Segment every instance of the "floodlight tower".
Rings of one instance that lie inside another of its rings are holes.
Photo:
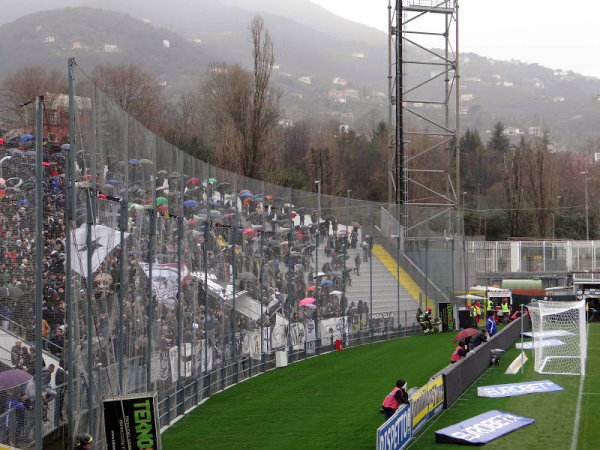
[[[428,221],[424,217],[452,217],[452,210],[461,210],[460,193],[459,102],[458,0],[390,0],[388,5],[390,55],[389,86],[390,108],[389,112],[390,130],[394,131],[390,138],[390,179],[399,221],[402,227],[402,235],[406,237]]]

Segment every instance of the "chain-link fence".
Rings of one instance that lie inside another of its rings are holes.
[[[47,368],[44,372],[44,433],[60,429],[65,441],[80,432],[90,432],[100,447],[105,445],[102,400],[134,393],[157,393],[161,427],[166,425],[205,398],[241,380],[277,366],[283,356],[292,361],[335,349],[336,345],[351,346],[421,332],[416,320],[417,309],[450,298],[454,287],[451,270],[454,248],[421,248],[417,240],[400,243],[386,229],[382,211],[393,209],[388,205],[291,189],[231,173],[189,156],[156,136],[115,104],[77,66],[72,66],[71,145],[47,146],[43,158],[43,266],[35,267],[35,153],[26,139],[16,147],[1,147],[0,171],[2,254],[0,261],[2,345],[4,369],[32,367],[30,347],[35,340],[35,274],[43,275],[43,351]],[[35,436],[30,384],[25,382],[3,392],[3,442],[24,447],[33,446]]]

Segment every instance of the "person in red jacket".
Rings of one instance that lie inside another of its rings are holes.
[[[455,350],[450,359],[450,361],[452,364],[458,361],[465,356],[468,352],[468,350],[464,341],[459,341],[458,345]]]
[[[410,404],[406,390],[407,386],[406,380],[401,379],[397,379],[396,386],[384,399],[381,410],[385,415],[386,422],[397,410],[402,404]]]

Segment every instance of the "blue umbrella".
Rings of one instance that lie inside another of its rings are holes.
[[[19,142],[22,143],[24,143],[31,140],[34,140],[35,138],[33,135],[29,134],[24,134],[26,135],[22,135]]]
[[[222,206],[218,203],[218,202],[210,200],[209,203],[210,206],[218,208]]]
[[[211,210],[209,215],[210,215],[211,218],[218,218],[222,216],[220,212],[216,210]]]
[[[129,162],[131,164],[139,164],[140,162],[139,160],[135,159],[129,159],[128,163]]]
[[[246,192],[247,193],[243,193],[239,195],[239,198],[243,199],[244,198],[248,198],[248,197],[252,198],[254,197],[252,193]]]
[[[29,200],[25,199],[23,199],[18,202],[16,206],[19,207],[20,207],[25,204],[30,205],[30,204]]]
[[[186,207],[194,207],[198,206],[198,202],[194,200],[187,200],[183,202],[183,206]]]
[[[143,253],[142,251],[136,250],[132,250],[134,251],[129,251],[128,255],[142,255]]]
[[[330,280],[326,280],[320,283],[321,288],[322,287],[326,285],[332,285],[332,281]]]
[[[36,151],[32,150],[29,150],[23,153],[25,154],[23,155],[28,156],[34,156],[36,155]]]
[[[119,181],[114,179],[110,179],[112,180],[107,180],[106,182],[107,184],[111,184],[114,185],[119,184]]]

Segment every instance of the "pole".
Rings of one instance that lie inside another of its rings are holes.
[[[387,157],[388,171],[388,203],[394,203],[394,188],[391,176],[393,172],[392,165],[392,149],[394,142],[394,134],[392,133],[393,107],[393,103],[392,99],[393,95],[393,64],[392,60],[393,56],[393,38],[392,9],[391,0],[388,0],[388,131],[388,153]]]
[[[183,208],[180,208],[180,213],[177,219],[177,260],[178,264],[177,271],[177,310],[178,314],[177,321],[177,335],[178,357],[178,363],[179,373],[177,379],[177,407],[178,415],[184,414],[184,400],[181,371],[182,371],[182,351],[184,350],[183,343],[183,308],[181,292],[181,275],[182,253],[183,225]],[[183,372],[185,375],[185,370]]]
[[[43,257],[43,201],[44,197],[43,186],[43,146],[43,103],[42,98],[38,96],[36,99],[36,125],[35,129],[36,137],[36,164],[35,168],[36,182],[36,222],[36,233],[35,240],[36,244],[35,259],[35,346],[36,350],[35,359],[35,428],[34,430],[36,450],[42,450],[42,410],[43,406],[42,401],[42,312],[43,292],[42,279]]]
[[[317,228],[316,239],[315,262],[315,275],[314,279],[316,286],[317,274],[319,273],[318,262],[318,258],[319,242],[320,234],[321,212],[321,189],[320,180],[314,182],[317,184],[318,196],[317,195],[318,213]]]
[[[154,318],[153,315],[153,291],[152,287],[153,275],[154,239],[156,234],[156,213],[154,207],[148,211],[149,215],[149,229],[148,252],[148,280],[147,293],[148,297],[147,302],[147,316],[148,320],[147,327],[147,332],[146,375],[147,392],[152,394],[151,365],[151,358],[153,349],[152,342],[152,326]]]
[[[75,374],[74,367],[74,337],[75,326],[72,287],[72,272],[71,227],[76,228],[76,202],[74,172],[75,162],[75,99],[73,69],[75,63],[74,58],[68,58],[69,111],[69,149],[65,157],[65,195],[66,199],[65,224],[66,264],[65,273],[66,277],[65,290],[67,333],[67,363],[65,368],[67,372],[67,404],[68,444],[72,443],[74,434],[74,422],[73,413],[75,405],[74,399],[75,393],[74,378]]]
[[[207,282],[208,274],[208,245],[210,233],[210,222],[207,220],[204,225],[204,250],[203,255],[204,277],[204,330],[205,334],[204,339],[204,355],[205,363],[204,367],[206,372],[208,372],[208,332],[207,328],[208,320],[208,286]],[[209,393],[210,391],[210,385],[209,387]]]
[[[586,240],[588,241],[590,240],[589,227],[589,213],[588,192],[588,185],[587,172],[584,173],[585,185],[585,200],[586,220]]]
[[[262,191],[263,195],[262,197],[261,220],[261,232],[259,244],[259,290],[260,312],[260,334],[261,356],[261,370],[265,370],[265,357],[263,333],[263,317],[264,313],[263,292],[263,251],[264,247],[265,225],[265,194],[266,196],[265,187],[265,182],[262,180]]]
[[[93,356],[93,337],[94,323],[92,307],[93,299],[93,282],[92,259],[93,255],[92,238],[94,220],[92,208],[92,196],[95,194],[91,186],[88,190],[86,198],[86,219],[87,223],[86,242],[87,265],[86,288],[86,298],[87,302],[86,309],[86,330],[87,352],[87,397],[88,419],[88,429],[91,434],[94,429],[94,400],[93,396],[94,392],[93,386],[94,382],[93,377],[93,369],[94,365]]]
[[[126,199],[122,199],[120,203],[120,264],[119,272],[120,278],[118,301],[118,309],[119,313],[118,322],[117,349],[119,393],[123,394],[124,390],[123,381],[123,363],[124,343],[123,328],[124,300],[127,294],[127,288],[128,274],[127,265],[128,261],[127,254],[127,248],[125,240],[125,234],[128,224],[128,203]]]
[[[525,305],[521,304],[521,353],[521,374],[523,374],[523,369],[524,363],[523,359],[524,357],[523,338],[524,338],[523,334],[524,330],[524,315],[523,317],[524,310],[524,306]],[[535,347],[533,351],[535,352]]]
[[[462,223],[463,245],[463,256],[464,278],[464,287],[465,293],[467,293],[468,287],[468,278],[467,255],[466,241],[465,218],[465,197],[468,192],[463,192],[462,197]]]
[[[370,333],[370,337],[372,337],[371,319],[373,312],[373,272],[372,257],[373,237],[372,235],[374,227],[373,226],[373,218],[372,207],[373,206],[369,205],[370,227],[370,232],[368,244],[368,254],[370,275],[369,286],[369,302],[370,304],[369,309],[368,322]]]
[[[404,146],[403,113],[403,100],[404,96],[403,87],[403,50],[402,27],[403,6],[401,0],[396,0],[396,96],[396,112],[395,159],[395,174],[396,194],[395,203],[403,205],[405,200],[404,183],[403,177],[404,175],[404,154],[405,150]]]

